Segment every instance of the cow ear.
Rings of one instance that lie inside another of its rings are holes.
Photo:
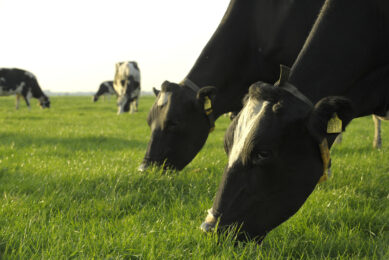
[[[200,89],[197,93],[197,99],[201,104],[205,104],[204,103],[207,97],[212,101],[214,101],[214,99],[217,93],[217,89],[216,88],[211,86],[207,86]]]
[[[331,96],[333,97],[326,97],[317,102],[309,116],[308,123],[308,128],[310,132],[318,142],[322,142],[323,138],[330,134],[338,134],[345,130],[345,128],[348,124],[354,117],[354,110],[351,101],[345,98],[341,97]]]
[[[159,96],[158,95],[160,92],[160,90],[157,90],[154,86],[153,89],[152,89],[155,96]]]

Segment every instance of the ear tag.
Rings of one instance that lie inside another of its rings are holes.
[[[328,122],[327,127],[327,133],[331,134],[334,133],[341,133],[342,131],[342,121],[335,112],[333,116]]]
[[[212,106],[210,98],[207,95],[204,99],[204,109],[207,115],[210,115],[208,114],[212,113]]]

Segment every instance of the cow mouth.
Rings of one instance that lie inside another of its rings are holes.
[[[205,220],[201,225],[200,228],[203,232],[207,233],[213,231],[215,228],[217,223],[218,217],[213,214],[212,212],[212,208],[208,210],[208,214]]]
[[[205,221],[201,224],[200,229],[205,233],[209,233],[215,231],[216,227],[217,226],[218,226],[217,230],[218,232],[222,231],[222,232],[227,230],[231,227],[235,227],[233,223],[224,225],[220,223],[220,214],[214,214],[212,209],[213,208],[209,209]],[[254,241],[258,243],[259,244],[261,244],[266,234],[260,235],[256,235],[249,233],[251,232],[244,231],[240,231],[240,227],[236,226],[237,229],[232,232],[237,232],[236,235],[236,239],[239,241]],[[218,225],[221,224],[220,226]]]
[[[143,172],[144,172],[151,167],[155,166],[156,167],[162,167],[163,171],[165,172],[169,170],[176,171],[181,169],[175,166],[171,163],[166,160],[156,160],[146,159],[146,157],[138,168],[138,171]],[[164,163],[161,163],[162,162]]]

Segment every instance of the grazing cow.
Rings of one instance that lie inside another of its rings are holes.
[[[138,100],[140,96],[140,89],[141,91],[140,82],[140,71],[137,63],[133,61],[128,62],[120,62],[116,64],[116,69],[113,86],[118,96],[118,114],[125,112],[133,113],[138,111]]]
[[[94,102],[98,101],[98,100],[100,96],[111,95],[117,95],[117,94],[113,87],[113,81],[105,81],[101,83],[98,90],[94,96],[93,99]]]
[[[50,108],[50,103],[49,98],[45,95],[41,89],[35,76],[31,73],[27,71],[15,68],[0,68],[0,96],[16,95],[16,109],[19,109],[20,97],[22,96],[26,103],[28,108],[30,109],[30,101],[31,97],[38,99],[40,104],[41,108]]]
[[[250,85],[259,80],[270,82],[276,81],[279,73],[279,63],[291,65],[297,56],[315,20],[324,1],[320,0],[280,1],[256,0],[232,0],[220,24],[212,37],[205,47],[186,78],[179,84],[164,82],[161,90],[148,116],[148,123],[151,129],[151,136],[144,159],[138,170],[144,170],[151,164],[163,165],[170,168],[181,170],[193,159],[203,146],[216,119],[224,113],[238,111],[242,108],[241,100],[247,92]]]
[[[314,189],[319,180],[324,180],[329,161],[329,149],[338,133],[342,131],[353,118],[373,114],[389,118],[389,89],[387,85],[389,77],[389,50],[388,46],[389,32],[389,2],[382,0],[327,0],[316,22],[291,70],[290,77],[284,69],[276,86],[261,82],[256,83],[251,87],[243,109],[231,125],[225,137],[225,145],[228,156],[228,163],[211,210],[202,226],[202,230],[209,231],[219,219],[219,230],[234,223],[241,224],[241,230],[249,237],[255,238],[261,241],[267,233],[297,212]]]

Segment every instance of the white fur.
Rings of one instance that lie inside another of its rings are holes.
[[[158,99],[157,106],[165,106],[163,105],[167,104],[169,97],[173,94],[170,92],[160,92],[160,95]]]
[[[234,133],[234,142],[229,156],[229,160],[228,167],[231,167],[238,159],[241,153],[244,146],[245,142],[251,131],[255,127],[257,120],[261,115],[264,110],[264,107],[270,102],[266,101],[259,101],[255,99],[250,98],[243,109],[238,120]]]

